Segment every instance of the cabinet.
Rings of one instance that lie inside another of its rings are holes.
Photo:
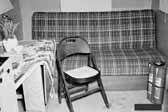
[[[12,71],[11,59],[9,58],[10,59],[6,59],[8,60],[4,62],[2,66],[0,66],[0,81],[1,79],[0,84],[0,112],[18,112],[18,110],[17,97],[15,88],[14,79]]]
[[[42,64],[38,63],[35,63],[37,64],[32,65],[30,68],[24,75],[20,80],[21,81],[23,81],[21,83],[23,86],[24,102],[25,100],[26,111],[44,112],[45,112],[45,104],[44,95],[43,86],[41,69],[40,65]]]
[[[24,74],[20,79],[15,82],[14,79],[14,73],[12,69],[12,63],[14,59],[13,58],[9,58],[1,67],[0,65],[0,112],[19,112],[17,98],[16,90],[22,85],[23,89],[24,100],[26,109],[26,111],[33,111],[44,112],[46,111],[45,107],[47,103],[47,98],[46,100],[44,94],[45,96],[46,88],[44,87],[49,87],[47,85],[46,83],[47,82],[46,76],[43,77],[43,75],[47,75],[42,73],[42,69],[41,66],[45,63],[42,61],[32,65],[31,66]],[[46,84],[45,86],[43,86],[43,80],[45,81],[44,85]],[[50,86],[52,85],[48,85]]]

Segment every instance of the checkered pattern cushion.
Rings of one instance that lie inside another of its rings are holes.
[[[87,40],[96,58],[99,67],[103,75],[142,75],[147,74],[148,62],[153,59],[157,57],[163,59],[164,57],[156,50],[155,27],[155,13],[151,10],[136,10],[132,11],[123,11],[101,12],[35,12],[32,17],[32,39],[55,39],[58,43],[63,37],[76,36],[81,36]],[[64,69],[68,70],[73,68],[80,67],[85,64],[86,58],[77,56],[67,60],[66,59]]]
[[[93,51],[94,55],[96,55],[96,60],[98,67],[101,71],[101,75],[138,75],[136,76],[143,75],[147,75],[148,73],[148,62],[154,59],[159,59],[163,60],[166,58],[162,55],[161,55],[159,51],[155,49],[120,49],[116,50],[112,50],[114,51],[108,50],[107,50],[97,51],[99,50]],[[75,56],[68,59],[66,59],[63,65],[64,70],[68,70],[83,66],[86,64],[87,60],[87,58],[83,56]]]
[[[97,48],[102,49],[108,49],[106,48],[112,49],[116,49],[121,48],[119,49],[138,48],[155,48],[155,19],[154,12],[151,10],[137,10],[135,11],[129,11],[95,12],[36,12],[33,14],[32,21],[32,38],[35,39],[55,39],[58,43],[62,38],[72,36],[80,36],[85,38],[89,43],[92,48],[97,49]]]

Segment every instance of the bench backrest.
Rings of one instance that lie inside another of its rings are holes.
[[[35,12],[32,17],[32,39],[55,39],[58,43],[62,38],[72,36],[80,36],[86,39],[92,48],[95,49],[99,48],[102,49],[114,49],[143,48],[155,48],[156,46],[156,41],[155,37],[156,33],[155,28],[155,13],[151,10],[134,10],[132,11],[122,11],[100,12]]]

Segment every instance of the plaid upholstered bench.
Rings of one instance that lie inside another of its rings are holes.
[[[156,23],[155,12],[151,10],[136,10],[132,11],[123,11],[101,12],[35,12],[32,17],[32,39],[55,39],[58,43],[63,37],[76,36],[80,36],[84,38],[88,41],[90,46],[96,57],[97,64],[98,64],[102,74],[102,78],[106,89],[121,90],[136,89],[146,89],[148,73],[148,62],[154,59],[158,59],[165,60],[165,57],[158,51],[156,43]],[[70,69],[84,64],[84,61],[79,61],[79,57],[74,57],[74,58],[67,60],[65,64],[65,69]],[[82,60],[86,60],[84,58],[80,57]]]

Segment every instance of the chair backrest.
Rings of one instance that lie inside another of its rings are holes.
[[[75,37],[67,37],[61,40],[57,47],[56,53],[57,59],[60,59],[58,60],[62,61],[67,57],[77,54],[90,54],[90,52],[91,52],[87,41],[83,38],[77,36]]]

